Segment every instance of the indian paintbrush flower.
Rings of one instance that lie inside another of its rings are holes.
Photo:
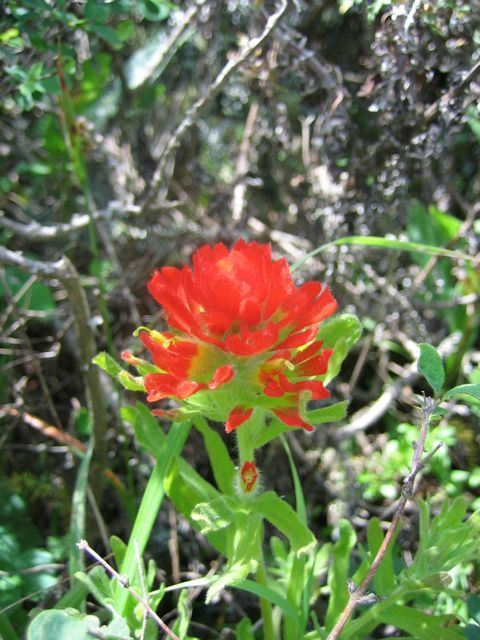
[[[226,423],[226,431],[231,432],[250,419],[255,409],[270,412],[289,427],[313,428],[305,418],[304,408],[308,400],[326,399],[330,396],[321,379],[327,371],[331,350],[322,348],[322,343],[316,339],[320,323],[336,310],[336,303],[328,287],[312,280],[295,287],[286,259],[272,260],[270,245],[240,240],[230,250],[222,243],[202,247],[193,254],[192,267],[163,267],[155,272],[148,285],[149,292],[163,308],[168,331],[160,332],[141,327],[137,332],[153,361],[152,365],[125,352],[124,359],[137,367],[142,376],[147,395],[147,401],[153,403],[168,399],[176,401],[180,406],[176,412],[157,408],[153,412],[158,415],[192,414],[201,412],[205,417]],[[240,474],[253,473],[247,461]],[[243,480],[246,492],[251,480]]]

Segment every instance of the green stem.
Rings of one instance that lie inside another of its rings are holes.
[[[15,631],[15,629],[6,615],[7,614],[0,614],[0,637],[6,640],[19,640],[19,638]]]
[[[264,632],[264,640],[275,640],[275,636],[272,617],[272,609],[270,601],[260,597],[259,599],[262,616]],[[255,575],[257,583],[266,587],[267,586],[267,576],[262,552],[261,551],[259,559],[258,567]]]
[[[244,463],[248,461],[252,461],[254,458],[254,450],[252,444],[251,433],[250,433],[252,425],[251,425],[249,420],[248,422],[241,425],[236,431],[239,455],[239,467],[241,468]]]

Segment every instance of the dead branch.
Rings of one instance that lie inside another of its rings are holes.
[[[91,325],[91,314],[88,302],[81,284],[78,272],[66,256],[55,262],[43,262],[26,258],[19,252],[15,252],[0,246],[0,262],[15,265],[36,276],[55,278],[62,282],[67,292],[74,321],[81,361],[80,363],[86,386],[86,394],[88,409],[92,419],[95,448],[92,460],[92,483],[97,496],[101,492],[102,480],[102,475],[107,465],[106,424],[106,409],[98,370],[91,361],[97,352],[96,340]]]
[[[230,59],[200,98],[196,100],[186,112],[184,117],[168,140],[161,154],[148,191],[144,200],[143,207],[148,209],[153,205],[161,188],[165,186],[165,181],[168,167],[172,163],[174,155],[185,135],[196,122],[207,106],[220,91],[230,76],[245,63],[256,50],[263,45],[277,25],[289,7],[290,0],[281,0],[280,6],[276,13],[272,14],[267,21],[264,29],[258,37],[251,39],[245,47],[234,57]]]

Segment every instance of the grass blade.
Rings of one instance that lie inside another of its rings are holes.
[[[308,253],[299,261],[292,265],[291,270],[293,271],[302,266],[307,259],[316,255],[333,246],[348,245],[367,246],[382,249],[389,249],[423,254],[432,256],[445,257],[455,260],[461,260],[470,261],[474,258],[464,253],[421,243],[371,236],[350,236],[348,237],[340,238],[330,243],[323,245]]]
[[[164,454],[159,457],[150,477],[139,508],[128,544],[124,560],[120,569],[120,573],[127,576],[131,581],[137,570],[136,546],[140,555],[145,549],[165,494],[164,483],[171,461],[174,457],[180,454],[190,430],[191,425],[185,422],[172,424],[162,450]],[[114,608],[118,614],[124,617],[128,609],[133,609],[136,603],[127,591],[119,586],[115,593]]]

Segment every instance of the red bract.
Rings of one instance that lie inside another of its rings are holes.
[[[315,339],[321,322],[336,310],[336,303],[329,289],[312,280],[296,288],[293,282],[286,259],[272,260],[270,246],[239,240],[230,251],[221,243],[200,248],[193,256],[193,267],[165,267],[155,272],[148,285],[149,292],[163,308],[170,331],[162,333],[146,330],[141,331],[140,338],[151,354],[155,366],[142,374],[150,403],[169,397],[188,405],[190,410],[200,410],[213,419],[226,421],[226,431],[232,431],[249,419],[255,406],[271,411],[288,426],[312,429],[301,415],[306,399],[322,399],[330,397],[319,378],[326,373],[331,352]],[[129,353],[124,358],[129,362],[136,361]]]
[[[239,240],[230,251],[221,242],[212,247],[206,245],[193,254],[193,268],[186,266],[181,269],[165,267],[155,272],[148,286],[150,293],[163,308],[169,325],[186,335],[216,346],[223,351],[240,356],[251,356],[266,352],[273,347],[277,349],[303,345],[316,335],[316,325],[335,310],[336,304],[328,288],[323,288],[318,282],[308,282],[297,288],[293,283],[286,259],[272,260],[270,246]]]
[[[246,461],[243,465],[241,469],[240,476],[242,484],[242,487],[245,493],[250,493],[254,487],[258,478],[258,474],[255,463],[254,461]]]

